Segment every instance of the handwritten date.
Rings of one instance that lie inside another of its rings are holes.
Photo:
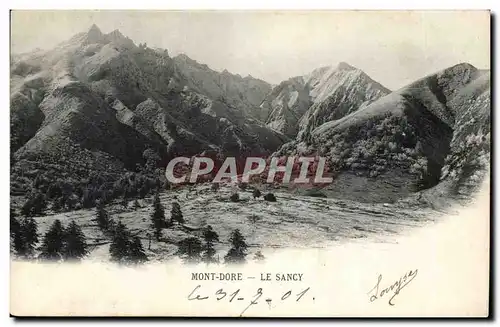
[[[241,317],[251,306],[259,304],[264,293],[263,288],[258,288],[249,298],[242,294],[241,289],[238,289],[231,293],[221,288],[219,289],[211,295],[206,293],[202,293],[201,289],[201,285],[197,285],[190,293],[188,296],[188,300],[193,301],[202,301],[214,298],[218,301],[238,302],[240,301],[247,302],[247,305],[240,314]],[[295,294],[292,289],[283,293],[278,295],[278,301],[286,301],[290,297],[294,298],[297,303],[310,291],[310,286]],[[265,301],[269,306],[270,309],[273,298],[266,295]]]

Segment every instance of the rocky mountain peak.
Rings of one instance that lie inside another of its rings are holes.
[[[105,35],[104,35],[96,24],[93,24],[84,35],[83,42],[85,44],[104,43],[102,42],[106,40]]]
[[[116,29],[111,32],[107,34],[110,37],[119,39],[124,38],[126,37],[117,29]]]
[[[88,33],[99,33],[103,34],[102,33],[100,29],[96,24],[92,24],[90,28],[88,29]]]
[[[336,68],[339,70],[348,70],[346,71],[358,70],[358,69],[352,66],[345,62],[339,62]]]
[[[116,29],[111,32],[105,35],[105,39],[106,38],[108,42],[112,42],[112,43],[124,45],[132,47],[135,45],[133,41],[127,37],[122,34],[118,29]]]
[[[269,112],[268,118],[266,122],[268,126],[291,137],[295,137],[302,130],[315,127],[327,121],[340,118],[389,93],[389,90],[373,80],[361,70],[345,62],[341,62],[336,65],[326,66],[315,69],[309,74],[288,79],[276,86],[261,107],[264,106]]]
[[[92,37],[102,37],[103,35],[103,34],[100,29],[96,24],[94,24],[88,29],[87,34],[87,36]]]

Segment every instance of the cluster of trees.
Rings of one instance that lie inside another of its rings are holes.
[[[196,263],[203,262],[208,264],[213,263],[218,264],[220,259],[215,257],[216,251],[214,248],[214,243],[219,241],[219,236],[209,224],[203,231],[203,243],[198,237],[190,237],[183,240],[178,243],[179,249],[177,253],[183,260],[186,263]],[[231,247],[228,252],[224,257],[224,264],[242,264],[246,262],[247,252],[248,246],[243,235],[241,233],[239,229],[235,229],[231,234],[229,240]],[[254,257],[254,261],[263,261],[265,258],[259,250]]]
[[[405,156],[417,146],[416,137],[416,132],[412,126],[405,117],[399,117],[395,115],[387,114],[384,116],[368,119],[362,126],[350,126],[330,137],[319,147],[322,154],[327,153],[331,159],[332,166],[337,170],[344,169],[368,170],[369,174],[374,177],[388,168],[391,162],[400,165],[406,165]]]
[[[96,214],[94,220],[104,234],[109,236],[112,240],[110,247],[110,252],[111,260],[123,264],[127,264],[131,263],[136,264],[147,262],[148,258],[142,245],[141,239],[137,236],[133,236],[124,224],[116,221],[112,219],[106,210],[104,202],[98,202],[96,209]],[[151,214],[151,226],[154,231],[154,236],[158,241],[161,239],[162,229],[172,227],[175,223],[180,224],[184,223],[183,215],[179,203],[175,202],[172,205],[171,216],[168,221],[165,216],[165,210],[160,200],[159,194],[156,194],[153,203],[153,210]]]
[[[165,210],[161,202],[158,194],[156,194],[153,203],[153,211],[151,215],[151,225],[154,230],[155,237],[159,242],[161,235],[162,229],[171,227],[175,224],[182,224],[185,222],[179,203],[175,202],[172,203],[171,214],[171,218],[167,221],[165,214]]]
[[[193,263],[204,262],[208,264],[213,263],[217,263],[220,261],[215,257],[216,251],[214,248],[214,243],[219,241],[219,236],[213,229],[209,224],[203,231],[203,237],[204,243],[196,237],[190,237],[183,240],[178,243],[179,248],[177,254],[182,258],[185,263]]]
[[[390,168],[395,167],[406,170],[413,175],[417,176],[415,186],[417,190],[431,186],[435,183],[435,166],[427,161],[422,143],[418,141],[418,132],[415,127],[406,116],[399,116],[388,113],[382,116],[370,118],[363,125],[352,125],[321,140],[316,140],[318,147],[318,154],[328,156],[330,165],[333,171],[352,170],[359,172],[365,171],[369,177],[376,177]]]
[[[91,178],[85,183],[76,185],[61,181],[50,182],[43,174],[34,179],[32,191],[28,193],[27,199],[22,208],[23,215],[32,216],[43,215],[46,210],[49,206],[55,212],[76,210],[83,208],[90,208],[94,207],[99,203],[109,203],[113,200],[122,198],[124,200],[136,198],[143,198],[159,190],[163,184],[159,179],[154,179],[143,174],[130,172],[117,179],[114,183],[108,182],[100,177]]]
[[[67,228],[63,228],[61,221],[56,219],[43,237],[39,258],[46,260],[79,260],[85,256],[88,252],[88,249],[85,236],[80,227],[75,221],[71,221]]]
[[[112,242],[109,251],[111,258],[112,262],[117,262],[123,264],[140,264],[149,260],[142,245],[141,239],[137,236],[132,236],[130,232],[122,222],[118,222],[115,229],[112,238]]]
[[[33,218],[29,217],[22,218],[19,220],[17,219],[15,211],[11,209],[10,214],[10,239],[11,249],[15,255],[19,257],[30,258],[34,257],[34,252],[37,244],[39,240],[38,237],[38,227],[36,222]]]
[[[77,210],[78,209],[95,207],[99,202],[108,203],[117,199],[127,199],[142,198],[155,193],[159,190],[168,186],[162,169],[158,167],[161,160],[157,153],[151,149],[146,149],[143,154],[144,164],[136,166],[135,171],[126,173],[102,171],[88,171],[84,161],[79,165],[74,165],[69,167],[63,166],[54,158],[41,156],[34,161],[28,160],[21,161],[32,169],[22,169],[19,163],[12,168],[11,173],[12,178],[11,187],[17,194],[25,194],[27,199],[23,207],[23,215],[30,216],[42,215],[48,207],[56,212]]]
[[[88,253],[85,236],[80,227],[75,221],[71,221],[65,229],[59,219],[55,220],[43,237],[41,246],[38,250],[35,245],[39,242],[38,226],[35,220],[31,217],[25,217],[19,220],[17,218],[15,212],[11,209],[10,226],[11,247],[13,252],[16,256],[29,259],[38,258],[44,260],[64,260],[68,261],[81,259]],[[35,250],[41,251],[36,257]]]
[[[122,222],[116,222],[106,211],[104,202],[98,202],[94,220],[101,230],[112,239],[109,250],[111,260],[123,264],[139,264],[148,261],[141,239],[133,235]],[[45,260],[79,260],[88,254],[88,246],[83,232],[79,225],[73,220],[65,229],[60,220],[55,220],[43,237],[38,258]],[[203,231],[203,241],[196,237],[189,237],[178,243],[179,249],[177,254],[187,263],[219,263],[219,259],[216,255],[215,245],[219,240],[219,236],[209,224]],[[29,258],[35,257],[36,244],[39,240],[37,223],[32,217],[27,216],[18,221],[15,211],[11,210],[11,228],[10,233],[13,250],[17,256]],[[165,219],[165,210],[157,193],[154,199],[151,220],[155,237],[160,241],[162,229],[170,227],[176,224],[183,224],[184,220],[180,206],[176,201],[172,205],[170,220]],[[246,263],[248,245],[240,231],[236,229],[231,234],[229,240],[231,247],[224,257],[224,263],[231,264]],[[264,261],[264,257],[260,251],[253,257],[257,261]]]
[[[109,251],[112,261],[124,264],[139,264],[148,261],[148,259],[142,244],[141,239],[137,236],[132,236],[132,234],[122,222],[117,222],[111,218],[105,208],[104,203],[98,203],[96,210],[96,215],[94,220],[102,231],[105,234],[111,237],[112,241]]]

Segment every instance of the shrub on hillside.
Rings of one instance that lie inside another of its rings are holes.
[[[240,200],[239,195],[238,193],[234,193],[230,196],[230,200],[233,202],[238,202]]]
[[[264,196],[264,200],[272,202],[276,202],[277,200],[274,194],[273,193],[269,193]]]

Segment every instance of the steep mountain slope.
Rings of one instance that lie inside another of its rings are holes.
[[[480,72],[481,75],[457,93],[452,102],[452,107],[455,108],[455,126],[452,139],[450,145],[450,151],[448,155],[445,159],[445,165],[442,170],[441,180],[446,182],[453,193],[466,195],[476,190],[480,183],[487,174],[490,166],[491,138],[491,114],[490,71]]]
[[[265,97],[271,90],[271,85],[264,81],[248,76],[243,78],[239,75],[234,75],[225,70],[221,74],[213,70],[206,65],[201,64],[183,54],[173,58],[178,73],[189,88],[212,99],[218,100],[231,108],[234,108],[248,117],[253,117],[257,119],[262,119],[259,107]]]
[[[486,145],[473,151],[465,150],[466,154],[481,151],[487,157],[489,141],[489,121],[490,111],[489,88],[489,73],[480,71],[468,64],[459,64],[419,80],[372,103],[338,120],[326,122],[313,130],[307,138],[286,144],[275,154],[317,154],[327,156],[332,170],[336,172],[336,179],[332,185],[328,187],[336,196],[363,199],[367,201],[391,201],[417,191],[433,187],[442,180],[441,171],[446,162],[456,162],[460,146],[467,139],[480,139]],[[484,159],[482,168],[488,167]]]
[[[281,83],[267,96],[261,106],[265,112],[270,112],[266,122],[268,126],[289,136],[294,137],[298,134],[301,139],[304,131],[308,132],[323,123],[334,119],[338,119],[379,98],[389,93],[390,91],[372,79],[362,71],[342,62],[336,66],[319,68],[305,76],[295,77]]]
[[[117,30],[104,35],[95,24],[86,32],[80,33],[49,51],[38,51],[11,57],[11,145],[15,176],[31,176],[27,171],[35,172],[46,164],[56,164],[59,170],[77,176],[76,169],[119,175],[126,170],[132,171],[146,163],[146,150],[159,158],[158,165],[163,168],[168,159],[176,155],[192,155],[205,151],[230,154],[264,154],[273,152],[287,139],[247,114],[253,103],[260,103],[260,92],[266,92],[267,83],[248,78],[242,79],[226,73],[219,74],[206,68],[207,72],[187,74],[190,69],[169,57],[167,50],[147,48],[144,44],[137,46]],[[227,93],[213,91],[210,83],[204,88],[194,88],[193,84],[199,77],[201,85],[218,78],[221,82],[221,86]],[[238,107],[230,107],[227,103],[237,103],[239,98],[243,104]],[[225,100],[218,99],[218,95],[225,95]]]
[[[310,96],[309,86],[305,83],[303,77],[295,77],[281,83],[273,89],[271,93],[266,97],[261,106],[263,113],[266,117],[266,122],[267,126],[288,136],[293,137],[297,134],[297,125],[300,118],[307,110],[310,106],[312,102]]]
[[[390,93],[388,89],[375,81],[362,71],[351,66],[345,63],[340,63],[336,69],[330,69],[319,76],[311,76],[309,80],[314,81],[312,95],[315,100],[313,105],[309,109],[303,116],[299,123],[299,139],[306,136],[311,131],[315,128],[326,122],[339,119],[347,115],[368,105],[378,99]]]

